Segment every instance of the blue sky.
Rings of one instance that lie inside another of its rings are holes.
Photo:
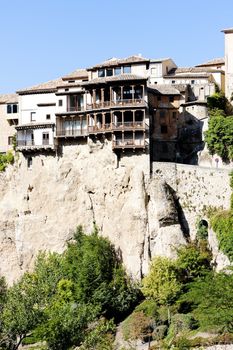
[[[18,89],[59,77],[72,71],[77,68],[87,67],[112,57],[124,57],[139,53],[149,58],[172,57],[178,66],[188,66],[197,64],[209,59],[224,56],[224,35],[219,30],[229,27],[233,27],[233,0],[197,0],[193,1],[183,0],[59,0],[0,0],[0,29],[1,37],[0,48],[0,93],[14,92]]]

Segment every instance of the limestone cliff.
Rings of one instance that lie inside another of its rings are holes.
[[[147,271],[149,259],[156,255],[174,256],[176,245],[185,244],[189,236],[194,236],[194,221],[198,211],[186,218],[182,206],[182,196],[179,200],[180,192],[177,188],[177,179],[169,167],[165,169],[165,165],[161,165],[161,173],[155,171],[152,177],[149,176],[149,163],[147,154],[139,155],[133,154],[119,158],[112,152],[111,145],[108,141],[77,145],[67,145],[62,148],[62,155],[57,156],[49,155],[34,155],[30,170],[27,166],[27,159],[21,156],[16,164],[0,176],[0,274],[5,275],[10,283],[27,269],[32,267],[35,256],[39,250],[48,250],[61,252],[65,247],[67,240],[71,239],[73,232],[78,224],[82,225],[87,232],[92,231],[94,221],[99,228],[101,234],[109,238],[122,255],[124,263],[129,273],[139,278]],[[230,190],[226,178],[224,196],[225,200],[221,200],[222,206],[227,206]],[[196,204],[198,199],[193,195]]]

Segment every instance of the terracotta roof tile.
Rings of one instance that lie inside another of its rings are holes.
[[[168,95],[180,95],[180,91],[171,85],[167,84],[157,84],[155,85],[148,85],[148,88],[152,90],[153,92],[157,94]]]
[[[32,93],[49,92],[56,91],[58,85],[63,83],[61,82],[63,82],[61,78],[59,78],[57,79],[48,81],[48,82],[43,83],[30,87],[23,89],[17,91],[17,93],[21,95],[26,94]]]
[[[82,86],[89,85],[97,84],[102,83],[112,82],[119,81],[124,81],[141,80],[145,80],[148,78],[146,77],[140,76],[132,74],[122,74],[120,75],[112,76],[100,78],[98,78],[85,82],[82,83]]]
[[[0,97],[0,104],[9,103],[17,103],[18,101],[18,95],[16,94],[1,94]]]
[[[103,62],[92,67],[88,68],[88,70],[93,70],[104,67],[109,67],[116,66],[124,64],[136,63],[145,62],[149,62],[150,60],[146,58],[142,57],[138,55],[134,55],[129,57],[121,59],[119,58],[112,58]]]

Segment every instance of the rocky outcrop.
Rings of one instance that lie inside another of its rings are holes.
[[[111,146],[106,140],[102,142],[91,142],[87,145],[67,145],[62,148],[62,155],[34,155],[31,169],[27,169],[27,159],[21,155],[15,167],[10,167],[0,177],[0,274],[5,275],[10,284],[26,270],[32,268],[35,257],[39,250],[63,251],[68,240],[70,240],[77,225],[82,224],[86,232],[91,232],[94,221],[103,236],[108,237],[122,256],[125,265],[129,273],[138,278],[147,272],[150,259],[156,255],[176,256],[176,246],[187,243],[187,229],[185,232],[185,221],[174,184],[158,175],[149,178],[149,163],[147,154],[137,155],[133,153],[119,158],[112,151]]]

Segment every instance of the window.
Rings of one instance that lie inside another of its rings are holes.
[[[30,118],[31,121],[36,121],[36,112],[31,112],[31,117],[30,115],[31,120]]]
[[[114,74],[116,75],[120,75],[121,73],[121,67],[116,67],[114,70]]]
[[[176,112],[172,112],[172,118],[175,119],[176,119]]]
[[[13,136],[9,136],[8,139],[8,145],[13,145],[13,141],[14,137]]]
[[[108,76],[112,76],[113,74],[113,69],[112,68],[108,68],[106,71],[106,75]]]
[[[69,80],[68,83],[75,83],[75,80]]]
[[[29,157],[27,160],[27,168],[30,169],[32,168],[32,157]]]
[[[60,99],[58,102],[58,106],[61,107],[63,104],[63,100]]]
[[[169,96],[169,102],[174,102],[174,96]]]
[[[165,118],[166,112],[165,114],[165,110],[160,110],[160,118]]]
[[[161,95],[158,95],[157,98],[158,101],[161,101]]]
[[[69,91],[69,88],[65,88],[65,91]]]
[[[191,80],[191,84],[195,84],[195,80]]]
[[[131,66],[124,66],[123,69],[123,73],[131,73]]]
[[[99,69],[98,72],[98,77],[105,77],[105,69]]]
[[[7,104],[7,114],[14,113],[18,113],[18,105],[16,104]]]
[[[167,134],[167,126],[165,125],[161,125],[161,134]]]
[[[175,80],[171,80],[173,81],[170,83],[175,84]]]
[[[45,133],[43,133],[42,136],[42,144],[45,145],[49,145],[49,133],[47,132]]]
[[[51,119],[51,115],[50,114],[46,114],[46,120],[50,120]]]

